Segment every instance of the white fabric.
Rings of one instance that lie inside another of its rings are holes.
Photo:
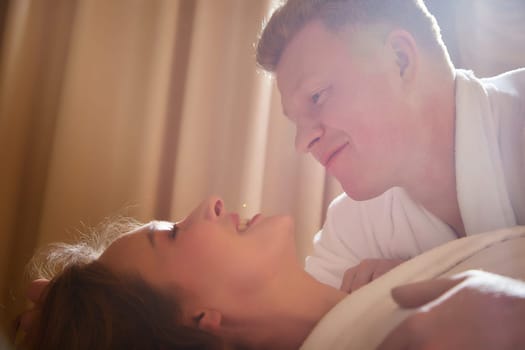
[[[521,112],[521,123],[512,123],[523,128],[525,117],[525,99],[516,109],[516,113],[495,113],[493,107],[500,109],[497,105],[503,98],[494,100],[488,97],[491,90],[498,88],[490,84],[495,80],[486,80],[485,86],[470,73],[461,71],[457,73],[456,86],[457,101],[456,110],[458,117],[456,123],[456,165],[459,170],[456,173],[458,201],[466,233],[477,233],[515,225],[516,221],[507,187],[501,147],[499,142],[501,137],[502,124]],[[525,70],[522,70],[521,87],[525,97]],[[512,136],[512,129],[503,135],[505,137]],[[522,142],[521,152],[525,149]],[[496,106],[490,105],[494,102]]]
[[[491,78],[479,80],[468,71],[458,70],[456,76],[456,169],[458,200],[467,235],[483,232],[525,223],[525,68]],[[338,288],[345,270],[366,258],[411,258],[427,250],[456,238],[451,228],[410,198],[402,188],[393,188],[378,197],[368,201],[356,202],[344,194],[336,198],[329,206],[325,223],[314,239],[314,253],[306,259],[305,270],[322,282]]]
[[[323,317],[303,343],[302,350],[332,349],[359,350],[375,349],[389,332],[413,311],[399,309],[390,296],[390,290],[394,287],[402,284],[452,275],[470,269],[480,269],[518,279],[525,279],[525,226],[517,226],[495,232],[490,232],[455,240],[436,248],[400,265],[381,277],[346,297]]]

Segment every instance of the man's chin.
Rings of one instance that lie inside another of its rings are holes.
[[[385,189],[368,188],[365,186],[345,183],[340,182],[345,193],[351,198],[356,201],[364,201],[372,199],[379,196],[387,190]]]

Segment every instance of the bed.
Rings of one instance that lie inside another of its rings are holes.
[[[525,279],[525,226],[517,226],[511,228],[479,234],[455,240],[433,249],[402,264],[381,277],[351,294],[342,301],[322,318],[303,344],[301,350],[328,349],[356,349],[360,350],[375,349],[390,331],[413,311],[400,309],[390,296],[390,290],[395,286],[427,279],[450,276],[466,270],[477,269],[495,273],[518,279]]]

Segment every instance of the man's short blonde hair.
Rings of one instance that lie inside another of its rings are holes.
[[[329,30],[338,31],[343,25],[349,25],[353,28],[364,28],[375,25],[380,25],[388,31],[395,28],[400,28],[410,32],[420,47],[425,49],[432,55],[442,59],[450,66],[450,58],[441,37],[440,29],[434,17],[428,10],[422,0],[289,0],[276,9],[262,31],[257,45],[256,58],[258,64],[267,71],[274,72],[284,50],[294,35],[312,20],[321,20]]]

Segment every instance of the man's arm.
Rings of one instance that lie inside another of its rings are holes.
[[[327,210],[326,218],[322,228],[315,236],[313,244],[313,254],[307,257],[305,264],[305,270],[315,278],[321,282],[330,285],[335,288],[340,288],[344,272],[350,267],[358,264],[362,260],[362,256],[366,257],[368,253],[363,237],[365,233],[362,226],[361,220],[352,200],[343,194],[332,201]]]
[[[393,226],[388,226],[384,232],[378,234],[377,229],[369,219],[374,218],[376,224],[381,221],[391,222],[392,198],[393,194],[389,192],[388,197],[380,197],[364,202],[356,202],[344,194],[336,198],[328,208],[325,222],[321,231],[316,234],[314,241],[314,253],[306,259],[305,270],[319,281],[346,292],[351,293],[379,277],[398,265],[405,260],[389,256],[384,256],[385,252],[391,253],[390,249],[385,248],[392,239]],[[388,221],[383,217],[386,209]]]
[[[328,208],[325,222],[321,231],[316,234],[314,241],[314,253],[306,259],[305,270],[318,280],[348,293],[352,292],[372,281],[405,260],[383,256],[385,243],[380,239],[391,240],[390,234],[379,238],[375,235],[373,226],[366,218],[382,216],[381,210],[385,208],[384,199],[378,198],[367,203],[354,201],[343,194],[335,199]],[[388,203],[393,202],[387,198]]]
[[[451,278],[426,281],[398,287],[392,290],[393,299],[403,308],[420,308],[390,333],[378,348],[378,350],[425,349],[443,349],[452,350],[475,349],[479,350],[490,349],[504,350],[509,349],[525,349],[525,282],[482,271],[467,271]]]
[[[350,268],[345,271],[340,289],[345,292],[351,293],[372,281],[378,278],[406,260],[400,259],[365,259],[357,265]]]

